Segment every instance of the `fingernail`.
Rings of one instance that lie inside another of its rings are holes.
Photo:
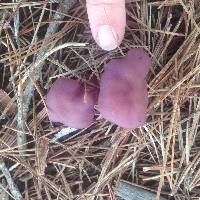
[[[117,48],[118,44],[118,38],[117,34],[115,30],[112,26],[106,25],[104,25],[100,27],[98,33],[98,42],[100,47],[105,50],[109,51],[114,49]]]

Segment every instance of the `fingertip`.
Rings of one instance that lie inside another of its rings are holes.
[[[124,37],[126,21],[125,5],[125,1],[121,0],[109,0],[109,4],[101,3],[103,4],[92,4],[90,0],[90,2],[87,6],[87,10],[91,29],[93,37],[98,45],[103,49],[107,51],[113,50],[114,49],[118,47],[121,43]]]
[[[118,47],[119,43],[118,39],[118,35],[116,31],[112,26],[107,25],[103,25],[99,27],[98,34],[96,40],[100,47],[105,50],[108,51],[112,50]]]

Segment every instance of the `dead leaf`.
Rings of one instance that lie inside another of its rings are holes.
[[[9,115],[10,115],[16,112],[17,108],[16,104],[13,101],[9,96],[4,90],[0,89],[0,113],[4,112],[8,114]]]
[[[39,175],[44,175],[45,173],[45,169],[47,165],[47,157],[49,149],[49,144],[48,139],[44,138],[40,138],[36,144],[36,157],[37,167],[37,171]]]

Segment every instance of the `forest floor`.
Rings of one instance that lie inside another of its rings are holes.
[[[85,1],[68,0],[24,1],[15,2],[9,1],[0,1],[0,147],[0,183],[1,199],[62,199],[97,199],[101,200],[106,199],[112,200],[117,199],[117,186],[120,181],[125,181],[154,192],[158,199],[162,197],[179,200],[200,199],[200,129],[199,124],[200,110],[200,0],[131,0],[126,2],[127,16],[127,24],[125,38],[119,48],[110,52],[101,51],[92,38],[88,22]],[[84,82],[95,76],[98,81],[104,69],[104,65],[112,58],[117,58],[133,47],[143,47],[151,57],[151,68],[147,77],[148,85],[149,103],[146,125],[136,129],[123,129],[105,120],[96,112],[95,121],[89,128],[75,131],[58,140],[54,140],[55,134],[61,131],[66,132],[66,128],[62,126],[53,126],[48,118],[45,103],[45,96],[54,81],[60,77],[66,77]]]

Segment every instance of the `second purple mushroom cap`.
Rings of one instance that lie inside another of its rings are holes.
[[[136,48],[130,50],[124,58],[111,60],[105,67],[105,70],[101,78],[99,98],[98,100],[99,110],[102,116],[106,119],[122,127],[127,128],[135,128],[140,126],[144,124],[146,117],[146,113],[148,102],[147,84],[145,78],[148,72],[150,64],[150,58],[146,52],[141,48]]]

